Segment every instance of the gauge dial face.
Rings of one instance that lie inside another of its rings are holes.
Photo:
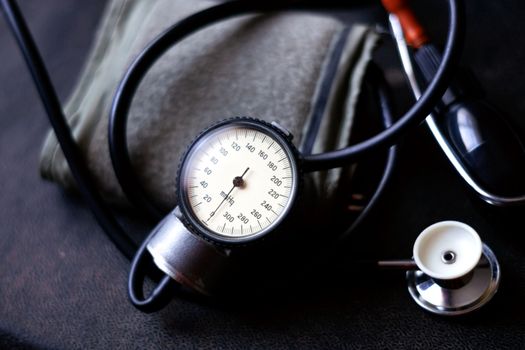
[[[285,139],[269,127],[252,122],[233,122],[211,129],[197,140],[186,155],[180,174],[179,184],[183,202],[194,224],[203,231],[219,241],[234,242],[251,240],[270,231],[281,222],[289,210],[294,199],[297,187],[297,168],[293,154]]]

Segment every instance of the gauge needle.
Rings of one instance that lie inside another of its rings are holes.
[[[240,187],[244,185],[244,181],[243,179],[244,175],[248,172],[249,168],[248,166],[241,176],[238,176],[234,177],[233,182],[233,186],[220,203],[215,210],[210,213],[210,217],[205,221],[207,222],[211,219],[230,195],[231,193],[235,188],[236,187]]]

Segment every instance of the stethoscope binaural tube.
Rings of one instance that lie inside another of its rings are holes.
[[[111,111],[109,126],[110,155],[117,178],[126,196],[136,207],[141,209],[158,222],[164,214],[151,202],[135,174],[130,159],[126,139],[126,130],[127,118],[134,94],[146,73],[163,53],[191,34],[209,25],[235,16],[257,12],[314,8],[320,5],[315,1],[304,2],[300,1],[279,2],[275,1],[253,1],[235,0],[215,6],[197,13],[177,23],[160,35],[138,55],[126,73],[115,94]],[[447,88],[454,69],[459,61],[463,32],[463,0],[448,0],[449,16],[449,28],[442,61],[436,74],[421,97],[408,112],[389,128],[367,140],[355,145],[326,153],[303,156],[304,168],[309,171],[313,171],[345,166],[367,153],[382,147],[385,148],[393,144],[403,133],[416,126],[431,112]]]

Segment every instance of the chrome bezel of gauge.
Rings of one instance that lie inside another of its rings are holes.
[[[225,246],[231,246],[242,245],[254,242],[266,236],[280,227],[295,206],[301,182],[300,161],[299,153],[289,138],[280,130],[276,127],[264,121],[247,117],[236,117],[219,122],[206,129],[200,134],[195,139],[188,148],[182,158],[179,166],[176,185],[177,187],[177,200],[182,213],[182,218],[188,229],[192,232],[204,238],[209,241]],[[276,220],[266,228],[254,234],[241,237],[230,237],[222,235],[212,231],[202,224],[191,209],[191,207],[184,183],[187,183],[185,166],[193,154],[198,150],[200,145],[215,134],[218,130],[238,126],[250,127],[268,135],[279,144],[286,153],[290,160],[292,173],[294,179],[287,206]]]

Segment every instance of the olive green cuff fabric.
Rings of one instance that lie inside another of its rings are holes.
[[[170,50],[158,60],[142,82],[135,96],[128,120],[128,146],[134,167],[144,187],[155,203],[166,209],[175,205],[175,178],[180,156],[200,131],[217,121],[236,116],[249,116],[269,121],[277,121],[292,132],[297,146],[301,145],[316,115],[322,118],[313,149],[318,152],[342,146],[348,142],[353,118],[353,112],[366,66],[378,36],[367,27],[356,25],[349,29],[333,18],[308,12],[290,12],[238,17],[210,26],[191,36]],[[217,4],[211,1],[163,0],[151,1],[129,0],[113,0],[108,4],[84,70],[64,109],[72,130],[102,193],[107,200],[116,204],[127,203],[111,167],[108,144],[108,121],[111,103],[117,86],[131,62],[150,41],[179,20],[199,10]],[[40,169],[42,176],[74,189],[74,182],[54,134],[50,131],[45,141],[41,157]],[[326,86],[330,87],[328,94],[324,93]],[[333,183],[329,177],[322,180]]]

